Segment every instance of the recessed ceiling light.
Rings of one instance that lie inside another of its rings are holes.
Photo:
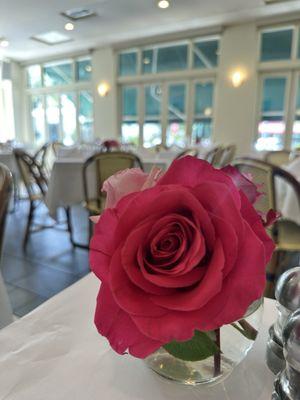
[[[167,9],[170,5],[170,1],[168,0],[159,0],[157,4],[159,8],[163,9]]]
[[[52,31],[40,34],[39,34],[32,37],[30,38],[32,39],[48,45],[54,45],[68,42],[72,40],[73,39],[66,35],[56,31]]]
[[[74,29],[74,24],[70,22],[66,23],[64,27],[65,29],[65,30],[69,31],[73,31]]]
[[[0,46],[4,48],[8,47],[10,43],[9,42],[7,39],[2,38],[1,40],[0,38]]]
[[[74,21],[89,17],[94,16],[96,15],[94,11],[90,9],[84,8],[73,8],[75,9],[70,9],[63,12],[60,14]]]

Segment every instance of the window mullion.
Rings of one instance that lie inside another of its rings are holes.
[[[191,144],[192,136],[192,131],[194,115],[195,94],[195,82],[190,80],[189,80],[186,85],[186,91],[187,89],[186,98],[186,144],[189,145]]]
[[[168,122],[168,116],[169,118],[168,111],[168,84],[169,83],[165,82],[161,84],[162,92],[162,101],[161,118],[162,138],[162,144],[166,146],[166,141]]]
[[[285,139],[284,146],[288,151],[291,147],[294,123],[296,111],[296,107],[297,89],[298,88],[297,81],[297,73],[292,73],[288,75],[287,94],[285,108],[286,127],[285,134]]]

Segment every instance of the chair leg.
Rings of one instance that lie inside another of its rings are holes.
[[[75,247],[75,244],[73,236],[73,230],[71,216],[71,206],[70,208],[69,206],[65,208],[67,221],[67,228],[70,235],[70,240],[73,247]]]
[[[23,250],[26,251],[26,249],[29,237],[31,224],[33,220],[35,206],[33,201],[30,201],[30,207],[27,222],[24,239],[23,242]]]
[[[277,274],[280,259],[281,253],[282,252],[276,251],[275,251],[270,262],[269,263],[267,267],[266,273],[267,277],[267,281],[265,289],[264,296],[270,298],[274,299],[275,297],[275,282]]]

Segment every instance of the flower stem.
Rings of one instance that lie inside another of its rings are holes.
[[[214,356],[214,377],[216,377],[220,375],[221,373],[221,347],[220,332],[220,328],[216,330],[215,329],[216,339],[216,345],[218,346],[219,350]]]

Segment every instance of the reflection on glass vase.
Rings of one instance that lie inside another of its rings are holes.
[[[228,377],[233,370],[246,356],[248,352],[253,346],[262,321],[263,307],[263,301],[259,300],[251,305],[244,318],[241,320],[229,325],[224,325],[219,332],[219,339],[221,352],[205,359],[200,361],[184,361],[173,356],[166,351],[163,347],[146,358],[145,361],[147,366],[162,377],[187,385],[209,384],[218,383]]]

